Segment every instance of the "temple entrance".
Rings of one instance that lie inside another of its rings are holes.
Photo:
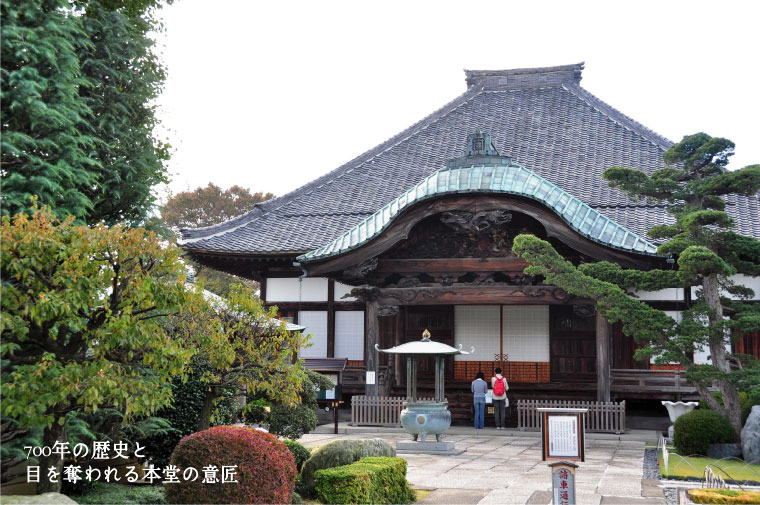
[[[584,305],[576,306],[555,306],[550,307],[550,358],[551,380],[555,382],[591,382],[596,380],[595,312],[592,308]]]

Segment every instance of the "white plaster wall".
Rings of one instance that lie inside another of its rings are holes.
[[[634,291],[633,294],[641,300],[646,300],[650,301],[654,300],[663,301],[683,301],[684,297],[684,288],[667,288],[662,290],[652,291]]]
[[[355,287],[338,282],[334,282],[334,301],[338,302],[343,301],[356,301],[356,298],[352,297],[343,298],[343,296],[349,294],[352,289]]]
[[[327,301],[328,297],[328,280],[325,278],[307,278],[302,279],[296,278],[267,278],[266,289],[266,302],[316,302]]]
[[[463,345],[463,350],[469,351],[471,347],[475,347],[475,353],[470,355],[455,355],[455,361],[494,361],[494,354],[498,354],[500,350],[499,337],[500,333],[499,328],[499,305],[487,306],[455,306],[455,346]]]
[[[335,311],[335,345],[334,354],[336,358],[347,358],[350,360],[364,360],[364,324],[365,316],[363,311]]]
[[[736,274],[729,279],[738,285],[742,285],[751,289],[754,291],[754,296],[749,300],[760,300],[760,277],[753,277],[740,274]],[[697,291],[702,288],[698,286],[691,287],[692,299],[696,299]],[[722,292],[721,295],[724,296],[729,297],[729,293]],[[730,294],[730,298],[734,299],[738,299],[738,297]]]
[[[504,352],[509,355],[509,361],[525,361],[550,362],[549,335],[549,306],[504,306],[503,328],[504,342]]]
[[[313,346],[300,348],[299,356],[305,358],[322,358],[327,357],[327,311],[300,311],[298,314],[298,323],[306,327],[303,331],[303,335],[313,335],[309,341]]]

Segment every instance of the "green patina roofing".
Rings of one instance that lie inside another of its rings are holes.
[[[500,166],[447,167],[436,171],[367,218],[328,244],[298,257],[299,262],[314,261],[341,254],[359,247],[376,237],[398,216],[408,207],[420,201],[448,194],[471,193],[496,193],[518,195],[536,200],[550,208],[575,230],[584,236],[598,243],[617,249],[642,254],[657,255],[657,246],[611,220],[559,187],[506,157],[502,157]]]

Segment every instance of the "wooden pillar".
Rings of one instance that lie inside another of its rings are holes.
[[[596,337],[597,365],[597,401],[602,402],[610,402],[610,325],[606,319],[596,312]]]
[[[378,354],[375,346],[379,341],[379,332],[378,309],[379,305],[376,300],[368,300],[366,303],[366,341],[365,356],[366,372],[374,372],[374,384],[365,384],[365,395],[370,396],[378,396],[379,392],[378,383]]]
[[[403,377],[401,367],[401,357],[399,354],[395,354],[393,360],[394,358],[394,366],[395,384],[400,386],[403,382]],[[401,344],[402,320],[402,316],[400,311],[396,316],[395,322],[394,333],[394,346],[397,346]]]
[[[335,357],[335,319],[334,296],[335,281],[331,279],[328,282],[328,292],[327,315],[327,357],[331,358]]]

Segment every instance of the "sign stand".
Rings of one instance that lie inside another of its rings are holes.
[[[556,460],[585,461],[585,429],[584,416],[588,409],[582,408],[538,408],[542,421],[542,461]]]

